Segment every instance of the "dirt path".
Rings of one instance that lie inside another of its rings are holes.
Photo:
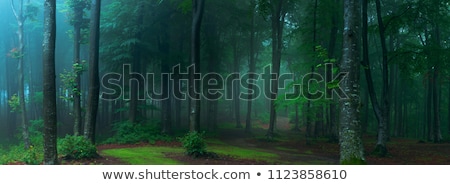
[[[264,141],[264,134],[265,130],[256,131],[251,135],[245,133],[243,129],[225,129],[220,131],[219,139],[224,142],[230,145],[244,148],[264,151],[276,154],[279,156],[280,161],[276,162],[278,164],[338,164],[338,159],[335,159],[329,156],[323,156],[317,153],[316,153],[302,142],[292,141],[284,141],[280,142],[274,141],[272,142],[268,141]],[[291,135],[296,134],[301,134],[291,131],[291,126],[287,117],[278,117],[276,125],[276,132],[281,135],[283,134],[287,134]],[[267,127],[267,125],[262,125],[263,128]]]

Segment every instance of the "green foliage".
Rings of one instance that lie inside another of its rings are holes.
[[[11,146],[6,149],[1,149],[0,147],[0,164],[9,164],[22,163],[26,164],[33,165],[41,164],[43,160],[43,139],[42,134],[38,134],[40,135],[31,135],[31,143],[35,144],[33,146],[32,144],[29,148],[25,149],[24,145],[22,144]]]
[[[131,123],[128,121],[123,122],[118,122],[114,124],[113,129],[115,132],[114,136],[106,140],[105,143],[133,144],[141,142],[146,142],[153,143],[157,141],[171,141],[172,139],[170,136],[159,133],[161,129],[156,124],[148,123]]]
[[[24,55],[18,48],[14,48],[10,50],[7,54],[7,56],[12,58],[14,59],[18,59],[24,57]]]
[[[77,87],[76,79],[78,75],[79,75],[85,71],[86,71],[86,61],[82,60],[81,63],[74,63],[72,67],[72,71],[68,71],[64,69],[64,72],[60,74],[60,77],[63,84],[63,90],[67,92],[69,94],[61,96],[59,97],[64,100],[69,102],[73,101],[73,95],[78,94],[76,95],[81,95],[81,91]]]
[[[70,159],[87,159],[94,158],[98,156],[96,147],[88,140],[82,136],[69,136],[69,135],[64,138],[59,140],[58,143],[58,153],[63,155],[65,158]]]
[[[88,12],[86,11],[90,10],[91,6],[91,0],[66,0],[65,3],[69,10],[64,10],[69,20],[70,25],[74,25],[77,24],[81,26],[81,28],[87,28],[89,24],[89,20],[88,18],[84,18],[85,16]],[[81,17],[77,17],[77,12],[78,12],[82,13],[79,16]]]
[[[19,98],[17,94],[13,94],[15,95],[12,95],[8,101],[8,103],[11,108],[11,112],[21,112],[21,108]]]
[[[26,18],[27,18],[33,21],[36,21],[36,16],[38,15],[39,11],[39,7],[35,4],[31,3],[27,3],[26,5],[25,3],[25,11],[23,16]]]
[[[22,161],[26,163],[27,164],[33,165],[37,165],[41,163],[42,162],[42,158],[40,157],[42,152],[37,151],[39,150],[32,146],[30,146],[30,148],[26,150],[23,156]]]
[[[183,148],[185,148],[186,152],[187,155],[195,157],[199,157],[203,156],[207,154],[206,145],[206,143],[204,139],[204,133],[205,132],[201,133],[194,131],[195,132],[190,132],[180,139],[182,143]]]
[[[34,92],[33,96],[31,97],[31,101],[38,104],[42,104],[43,102],[43,92],[41,91],[37,92]]]
[[[265,123],[269,123],[270,119],[270,114],[268,113],[262,113],[258,115],[258,119],[262,122]]]
[[[44,126],[44,122],[43,119],[39,119],[35,120],[30,120],[30,124],[29,131],[31,135],[36,136],[42,136]]]

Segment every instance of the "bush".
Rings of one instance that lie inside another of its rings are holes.
[[[64,138],[59,140],[58,143],[58,153],[63,155],[66,159],[87,159],[94,158],[98,157],[96,146],[82,136],[69,136],[69,135]]]
[[[36,165],[41,164],[43,160],[42,157],[41,155],[40,157],[40,152],[34,146],[30,146],[30,148],[26,150],[21,160],[27,164],[32,165]]]
[[[194,132],[190,132],[184,136],[181,140],[183,148],[185,148],[187,155],[195,157],[199,157],[207,155],[206,146],[206,144],[204,140],[204,133],[199,133],[195,131]]]

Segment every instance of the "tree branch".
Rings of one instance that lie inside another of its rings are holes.
[[[10,3],[12,11],[13,11],[14,15],[17,20],[18,21],[19,21],[19,17],[14,6],[14,0],[11,0],[11,3]]]

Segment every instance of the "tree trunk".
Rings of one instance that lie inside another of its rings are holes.
[[[190,131],[200,131],[200,113],[201,109],[200,94],[200,84],[194,85],[195,73],[200,73],[200,49],[201,45],[200,40],[200,33],[202,20],[203,16],[205,0],[193,0],[193,4],[192,9],[193,7],[192,27],[191,34],[191,64],[194,65],[194,70],[190,72],[189,87],[190,95],[194,97],[190,97],[190,107],[189,109],[190,113],[189,118],[190,116]]]
[[[448,119],[447,117],[448,121],[448,133],[450,136],[450,80],[448,86],[449,86],[448,93],[448,98],[447,96],[448,100],[448,115],[447,113]]]
[[[82,73],[75,68],[73,68],[75,74],[75,76],[76,74],[74,87],[72,87],[72,91],[74,100],[73,108],[74,112],[74,129],[73,131],[75,136],[78,136],[80,132],[81,128],[81,121],[82,117],[81,112],[81,86],[80,73]],[[74,16],[74,45],[73,60],[74,66],[80,65],[80,56],[81,34],[81,24],[83,17],[83,9],[78,8],[78,6],[75,6],[73,10],[75,15]]]
[[[374,86],[372,77],[370,64],[368,56],[368,46],[367,31],[368,27],[367,22],[367,10],[368,2],[365,0],[363,0],[363,30],[363,64],[368,87],[369,94],[372,104],[374,112],[378,122],[377,140],[376,147],[374,153],[379,156],[383,157],[387,155],[387,147],[386,149],[387,136],[386,129],[387,125],[387,121],[389,118],[388,113],[387,115],[389,105],[387,100],[388,94],[388,78],[386,45],[385,41],[384,32],[384,26],[381,18],[380,8],[380,4],[379,0],[376,0],[377,8],[377,13],[378,21],[380,32],[380,36],[382,44],[383,61],[382,68],[383,87],[382,90],[382,97],[381,106],[378,102]]]
[[[272,67],[273,71],[272,72],[277,78],[271,79],[270,88],[271,86],[270,99],[270,118],[269,127],[268,131],[266,135],[269,140],[273,138],[275,123],[277,118],[275,101],[277,97],[278,92],[278,77],[280,72],[280,68],[282,45],[282,39],[284,23],[285,14],[282,10],[284,0],[271,0],[272,12],[271,25],[272,23]]]
[[[437,67],[434,67],[432,71],[433,71],[433,77],[432,81],[433,85],[432,84],[433,98],[433,115],[434,119],[433,124],[433,139],[434,143],[440,143],[442,140],[442,136],[440,126],[440,114],[439,116],[440,108],[439,98],[438,87],[438,71]]]
[[[219,33],[217,29],[217,17],[210,15],[208,21],[209,21],[206,25],[205,37],[207,37],[206,41],[209,60],[207,64],[207,72],[217,74],[220,72],[220,60],[218,52],[220,50],[219,45],[220,47],[220,37]],[[217,124],[218,102],[217,98],[213,97],[207,97],[206,107],[208,114],[206,114],[207,125],[208,131],[217,131]],[[207,86],[206,92],[209,90],[210,86]]]
[[[359,33],[358,26],[360,19],[360,6],[357,0],[344,0],[344,21],[343,44],[343,49],[342,62],[340,67],[341,71],[348,74],[346,78],[341,82],[342,88],[349,98],[343,98],[339,100],[340,104],[340,112],[339,116],[340,126],[340,164],[364,164],[365,161],[361,136],[359,113],[360,102],[359,97],[359,91],[360,87],[359,82],[359,43]]]
[[[44,5],[44,29],[43,52],[43,101],[44,137],[44,164],[51,165],[58,164],[57,149],[57,118],[56,99],[55,68],[55,51],[56,29],[56,0],[45,0]]]
[[[23,40],[24,34],[24,23],[26,18],[23,14],[23,0],[19,0],[19,9],[17,12],[14,6],[13,0],[11,0],[11,7],[17,21],[18,27],[17,33],[19,45],[18,50],[19,55],[17,59],[18,59],[18,90],[18,94],[20,109],[20,113],[22,132],[22,136],[24,141],[24,145],[27,150],[31,145],[29,136],[27,114],[27,110],[25,100],[24,67],[24,38]]]
[[[250,5],[252,10],[251,12],[251,16],[250,37],[250,51],[249,56],[250,54],[249,61],[249,81],[253,81],[255,77],[254,76],[256,66],[255,61],[255,12],[257,7],[256,6],[256,0],[252,0]],[[251,133],[252,129],[251,116],[252,110],[253,96],[253,86],[249,84],[247,88],[248,88],[249,99],[247,103],[247,108],[246,121],[245,130],[247,133]]]
[[[433,91],[432,84],[432,79],[431,75],[433,75],[431,70],[429,70],[427,80],[426,100],[426,105],[425,112],[426,116],[427,134],[427,139],[428,141],[432,141],[433,140],[432,115],[432,89]]]
[[[171,99],[170,92],[172,92],[171,84],[168,76],[164,75],[162,78],[162,93],[164,100],[160,103],[162,103],[161,117],[162,127],[162,133],[166,134],[170,134],[172,129],[171,110]],[[160,33],[161,35],[158,40],[158,45],[161,56],[162,54],[161,67],[161,74],[170,74],[171,69],[170,62],[171,64],[169,53],[170,55],[170,49],[169,40],[170,40],[168,32],[163,31],[165,30],[169,30],[167,23],[163,22],[162,21],[161,26],[162,31]]]
[[[328,107],[328,111],[329,115],[328,116],[329,139],[331,141],[338,141],[338,130],[336,116],[336,104],[335,106],[336,101],[334,98],[331,103],[329,103]],[[328,48],[328,58],[331,59],[335,59],[335,50],[337,38],[338,30],[338,10],[336,7],[333,11],[331,19],[332,21],[332,28],[330,32],[330,40]],[[331,75],[332,73],[332,68],[327,68],[328,71],[326,71],[327,79],[332,79]],[[339,4],[339,0],[335,0],[333,4],[337,7]],[[330,94],[332,93],[332,89],[327,89],[329,95]]]
[[[136,123],[139,121],[138,118],[140,111],[138,107],[139,102],[141,93],[144,93],[140,91],[143,89],[143,84],[139,81],[137,82],[130,82],[131,87],[130,88],[131,90],[129,91],[131,96],[130,97],[129,112],[128,119],[130,123]],[[133,57],[132,72],[137,73],[139,73],[141,69],[141,62],[142,64],[141,57],[141,46],[139,43],[135,43],[133,47],[134,53],[133,52]],[[137,4],[136,6],[138,7],[137,14],[137,25],[142,25],[144,19],[143,15],[144,9],[141,5]],[[135,37],[137,40],[141,40],[142,35],[142,31],[138,31],[135,33]]]
[[[237,81],[234,81],[233,84],[233,90],[234,96],[233,94],[234,109],[233,113],[234,112],[236,128],[242,128],[242,126],[240,117],[240,100],[239,96],[240,92],[240,83],[237,83]],[[235,74],[239,74],[240,70],[239,69],[239,49],[238,36],[241,34],[237,33],[234,33],[233,54],[233,71]]]
[[[91,7],[90,37],[89,60],[89,92],[86,113],[84,131],[84,136],[88,139],[93,143],[95,143],[95,130],[97,122],[97,118],[99,99],[100,84],[99,81],[99,46],[100,28],[99,30],[100,22],[101,0],[95,0],[95,3]]]

